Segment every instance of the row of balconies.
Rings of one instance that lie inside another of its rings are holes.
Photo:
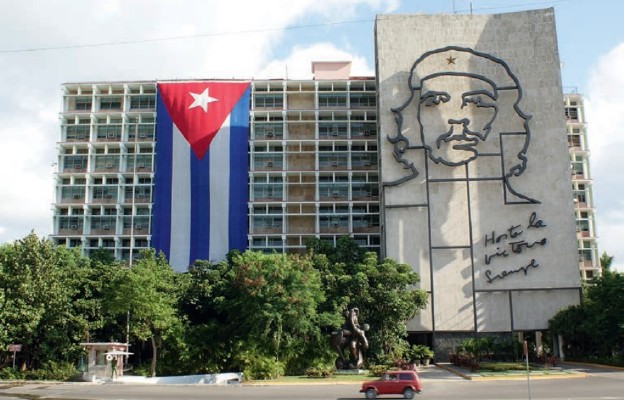
[[[299,93],[278,92],[266,93],[253,93],[250,100],[250,109],[277,109],[281,110],[290,109],[332,109],[336,108],[355,109],[371,109],[376,107],[376,92],[355,92],[339,91],[321,92]],[[66,113],[130,112],[139,112],[154,111],[156,107],[156,94],[134,94],[130,95],[114,94],[98,94],[96,95],[70,95],[65,97],[64,109]]]
[[[329,233],[323,234],[307,233],[309,234],[291,234],[263,235],[254,234],[248,236],[248,248],[256,250],[265,250],[269,251],[276,250],[280,251],[305,250],[307,241],[313,238],[319,238],[335,245],[340,237],[345,235],[342,233],[333,234]],[[353,235],[354,240],[362,247],[378,250],[380,246],[380,235],[377,233],[362,233]]]

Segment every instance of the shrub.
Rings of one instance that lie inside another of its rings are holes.
[[[514,363],[516,362],[484,362],[479,364],[479,367],[481,370],[494,371],[492,372],[510,371],[526,370],[526,365],[520,362]]]
[[[415,363],[410,360],[400,359],[396,359],[392,364],[392,365],[394,369],[407,370],[415,370],[416,366]]]
[[[5,368],[0,371],[0,380],[50,380],[67,381],[76,378],[79,372],[73,364],[66,362],[57,363],[53,361],[49,361],[43,364],[42,368],[34,370],[29,370],[22,372],[13,368]]]
[[[409,357],[412,361],[427,359],[433,359],[434,353],[429,347],[425,345],[421,345],[417,344],[418,345],[412,345],[408,351]]]
[[[332,376],[333,375],[333,371],[332,367],[324,366],[315,366],[317,367],[313,367],[306,369],[305,374],[310,378],[327,378]]]
[[[261,380],[274,379],[284,375],[285,366],[283,362],[278,361],[273,357],[260,354],[251,351],[247,351],[238,354],[235,358],[235,364],[240,368],[245,380]]]
[[[479,364],[477,359],[466,353],[450,353],[449,356],[449,361],[454,365],[461,367],[469,368],[471,371],[475,372],[479,370]]]
[[[21,380],[25,379],[25,375],[16,368],[15,368],[7,367],[9,368],[0,369],[0,380]]]
[[[381,376],[389,369],[387,365],[381,364],[378,364],[374,365],[370,365],[368,369],[370,374],[374,376],[380,377]]]

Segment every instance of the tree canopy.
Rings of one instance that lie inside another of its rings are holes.
[[[406,324],[426,303],[426,293],[415,288],[420,278],[408,266],[389,259],[379,260],[375,253],[363,251],[350,237],[341,238],[335,247],[319,240],[312,241],[306,254],[269,254],[251,251],[230,253],[225,261],[214,263],[199,259],[184,273],[175,273],[162,255],[151,250],[143,251],[131,265],[113,260],[105,250],[93,251],[91,259],[80,256],[77,249],[68,249],[32,234],[14,243],[0,246],[0,346],[16,343],[23,344],[22,368],[37,368],[49,361],[64,360],[75,363],[85,355],[80,342],[125,341],[127,334],[135,354],[133,363],[143,365],[143,360],[151,360],[142,367],[152,375],[202,373],[238,370],[253,378],[269,377],[285,373],[303,373],[308,367],[332,364],[337,355],[329,346],[329,334],[343,324],[343,309],[357,307],[360,311],[360,322],[370,324],[368,359],[381,360],[405,348]]]

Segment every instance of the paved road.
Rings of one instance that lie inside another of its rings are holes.
[[[303,399],[308,400],[360,400],[364,398],[359,392],[359,384],[287,385],[245,385],[235,386],[175,385],[97,384],[79,383],[81,384],[29,384],[12,388],[0,386],[0,399],[34,399],[38,398],[57,399],[137,400],[150,399],[156,400],[175,399],[203,400],[210,399],[236,400],[240,399],[277,400]],[[526,380],[517,380],[467,381],[440,369],[433,367],[421,373],[424,391],[415,399],[480,400],[513,400],[528,399],[528,389]],[[624,400],[624,372],[587,368],[578,368],[589,374],[584,378],[531,380],[531,400]]]

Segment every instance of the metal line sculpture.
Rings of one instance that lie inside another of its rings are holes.
[[[403,104],[390,110],[394,113],[397,126],[396,136],[388,136],[388,141],[393,144],[393,158],[410,172],[395,181],[383,182],[384,186],[395,186],[417,177],[420,171],[413,161],[413,150],[424,150],[428,158],[436,164],[443,164],[451,167],[465,165],[482,156],[487,157],[497,156],[501,158],[501,177],[505,193],[505,204],[529,203],[536,204],[540,202],[512,188],[512,179],[519,176],[525,171],[527,162],[526,154],[530,141],[529,115],[521,110],[519,104],[522,98],[522,90],[519,81],[504,61],[491,55],[468,48],[450,46],[424,53],[416,60],[410,71],[408,82],[410,95]],[[513,131],[497,131],[499,138],[489,138],[494,130],[493,126],[497,119],[504,120],[516,117],[520,122]],[[406,110],[414,110],[419,128],[419,137],[404,135]],[[513,98],[510,112],[501,109],[499,102],[502,93],[510,93]],[[458,82],[470,86],[471,90],[450,93],[448,84]],[[518,148],[503,148],[503,141],[516,137],[521,144]],[[482,70],[483,74],[474,73],[473,70]],[[443,63],[447,70],[439,68]],[[511,194],[511,201],[506,197]]]

